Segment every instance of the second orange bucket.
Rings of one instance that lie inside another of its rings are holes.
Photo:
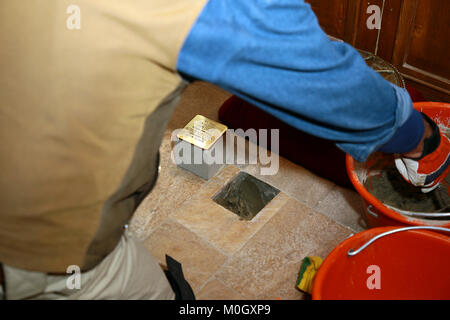
[[[385,227],[371,229],[357,234],[338,245],[326,258],[315,277],[312,298],[318,300],[332,300],[336,299],[349,300],[397,300],[420,299],[424,300],[433,299],[450,299],[450,237],[433,231],[418,229],[424,227],[409,227],[403,228]],[[450,229],[437,231],[448,233]],[[439,227],[426,227],[445,229]]]
[[[432,225],[450,228],[450,218],[438,220],[428,220],[420,218],[406,216],[385,206],[382,202],[371,194],[365,187],[361,178],[366,173],[362,172],[367,169],[366,163],[357,163],[351,156],[347,155],[346,160],[347,171],[351,181],[355,188],[362,198],[365,212],[364,213],[369,226],[371,227],[394,226],[421,226]],[[446,103],[426,102],[414,103],[415,109],[426,114],[440,125],[441,129],[450,127],[450,104]]]

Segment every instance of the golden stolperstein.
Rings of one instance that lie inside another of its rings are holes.
[[[205,150],[209,149],[223,134],[227,130],[227,126],[217,122],[209,119],[201,115],[196,115],[177,135],[178,138],[192,144]]]

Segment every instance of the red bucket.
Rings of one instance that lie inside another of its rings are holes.
[[[402,228],[394,227],[374,228],[357,234],[339,244],[328,256],[324,261],[315,278],[313,287],[312,298],[316,300],[333,300],[337,299],[348,300],[405,300],[416,299],[425,300],[450,299],[450,236],[418,228],[433,228],[442,233],[450,232],[450,230],[439,227],[414,227]]]
[[[346,165],[348,174],[353,185],[362,198],[366,220],[370,227],[395,226],[421,226],[432,225],[450,228],[450,218],[445,220],[432,220],[406,216],[395,211],[387,207],[367,190],[360,179],[361,171],[367,168],[366,163],[360,163],[355,161],[352,157],[347,154],[346,159]],[[426,102],[419,103],[414,103],[414,108],[426,114],[435,121],[443,128],[450,128],[450,104],[446,103]]]

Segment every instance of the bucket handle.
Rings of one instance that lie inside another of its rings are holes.
[[[351,250],[353,249],[348,250],[347,254],[349,257],[357,255],[359,253],[371,244],[377,240],[385,236],[404,231],[422,229],[433,230],[438,231],[449,232],[450,234],[450,228],[437,227],[429,226],[413,226],[411,227],[405,227],[392,230],[382,233],[374,237],[368,241],[358,249],[356,250]]]
[[[373,205],[369,205],[366,209],[368,213],[374,217],[374,218],[378,218],[378,214],[376,212],[372,211]]]
[[[416,218],[427,218],[431,219],[436,218],[443,218],[447,217],[450,218],[450,212],[440,213],[431,213],[413,212],[401,210],[390,206],[391,205],[384,204],[386,207],[403,215]],[[374,207],[373,205],[369,205],[366,209],[367,212],[375,218],[378,218],[378,214],[372,210]]]
[[[443,212],[431,213],[413,212],[401,210],[385,204],[389,209],[396,211],[401,214],[406,215],[411,217],[420,218],[442,218],[449,217],[450,219],[450,212],[446,212],[442,213]]]

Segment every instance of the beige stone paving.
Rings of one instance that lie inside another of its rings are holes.
[[[280,157],[280,168],[278,174],[271,176],[261,176],[259,164],[244,164],[228,165],[213,178],[206,181],[176,166],[170,159],[171,146],[170,137],[172,130],[182,127],[196,114],[201,114],[217,121],[217,110],[230,94],[216,87],[203,83],[195,83],[186,90],[165,134],[161,151],[161,171],[156,187],[140,206],[129,227],[142,241],[151,254],[161,263],[165,264],[165,253],[182,263],[186,278],[191,284],[198,299],[301,299],[306,296],[294,287],[302,259],[307,255],[318,255],[324,258],[337,244],[356,231],[362,230],[364,226],[360,215],[361,205],[359,197],[355,192],[341,188]],[[251,221],[240,220],[238,216],[212,201],[211,197],[241,170],[247,172],[282,191]]]

